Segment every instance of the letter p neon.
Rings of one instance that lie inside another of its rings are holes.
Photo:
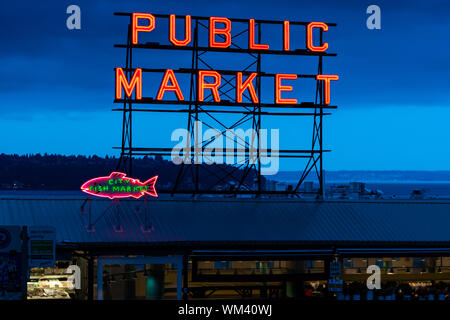
[[[137,45],[138,41],[138,32],[151,32],[155,27],[155,19],[153,15],[145,13],[133,13],[132,16],[132,43]],[[148,25],[139,25],[138,23],[140,19],[145,19],[149,21]]]

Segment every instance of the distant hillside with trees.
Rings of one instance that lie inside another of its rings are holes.
[[[118,157],[79,156],[69,156],[52,154],[14,155],[0,154],[0,189],[50,190],[77,190],[86,181],[94,177],[109,175],[113,171],[115,171],[118,163]],[[180,167],[161,157],[145,157],[133,159],[133,178],[139,178],[142,182],[155,175],[159,175],[158,183],[159,189],[171,189],[177,177]],[[224,177],[235,168],[225,165],[215,166],[201,165],[209,167],[200,170],[201,181],[204,181],[203,188],[207,188],[217,180],[216,176]],[[180,185],[181,189],[192,189],[190,174],[193,170],[189,168]],[[233,175],[234,177],[229,176],[224,179],[223,188],[227,188],[227,182],[236,181],[241,178],[244,170],[237,170]],[[253,171],[247,176],[246,184],[251,186],[256,175]]]

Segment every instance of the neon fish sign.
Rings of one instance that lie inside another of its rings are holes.
[[[91,195],[113,199],[133,197],[137,199],[145,195],[149,195],[153,197],[158,197],[155,186],[158,176],[153,177],[142,183],[139,179],[127,178],[125,173],[117,172],[113,172],[108,176],[94,178],[84,183],[81,187],[82,191]]]

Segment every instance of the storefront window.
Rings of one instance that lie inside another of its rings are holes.
[[[214,269],[230,269],[231,267],[231,261],[214,261]]]

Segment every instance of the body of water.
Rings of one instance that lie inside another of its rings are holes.
[[[380,190],[383,194],[383,196],[389,198],[393,196],[399,196],[403,198],[409,197],[413,190],[424,190],[427,198],[433,197],[442,198],[450,198],[450,181],[435,182],[411,181],[404,182],[404,181],[372,181],[368,182],[364,182],[367,190]],[[326,184],[326,189],[330,189],[330,186],[349,185],[349,181],[328,181]],[[295,184],[299,181],[278,181],[287,184],[297,185]],[[313,183],[316,188],[318,183]]]
[[[372,190],[381,190],[385,196],[391,196],[396,195],[405,196],[410,195],[413,190],[424,190],[427,197],[450,197],[450,182],[434,182],[430,183],[418,182],[411,183],[411,182],[406,183],[396,182],[381,182],[377,183],[367,183],[365,188]]]

